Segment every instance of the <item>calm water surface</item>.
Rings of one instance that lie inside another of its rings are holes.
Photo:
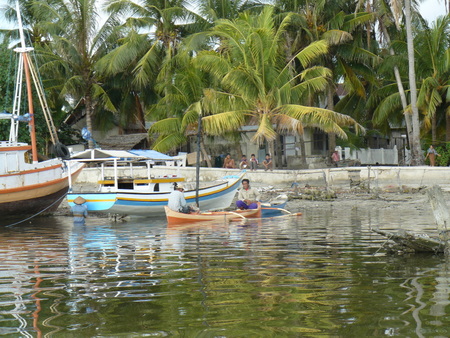
[[[305,211],[303,216],[250,222],[246,224],[206,225],[183,227],[168,227],[164,219],[138,219],[123,223],[112,223],[106,219],[90,218],[86,226],[74,226],[70,218],[56,217],[35,219],[24,225],[0,228],[0,334],[12,337],[139,337],[143,336],[226,337],[354,337],[377,336],[420,337],[448,337],[450,333],[450,263],[441,255],[388,256],[379,247],[386,240],[370,231],[370,225],[394,229],[400,227],[429,231],[429,216],[415,215],[414,210],[340,209],[330,207],[323,210]]]

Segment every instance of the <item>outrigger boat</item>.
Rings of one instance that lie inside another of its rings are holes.
[[[232,211],[216,211],[193,213],[189,213],[189,214],[177,212],[172,210],[167,206],[164,207],[168,225],[174,225],[191,223],[202,222],[227,222],[239,220],[244,220],[248,218],[261,218],[261,206],[257,209],[236,210]]]
[[[266,217],[270,217],[279,216],[285,213],[291,213],[283,208],[287,207],[286,206],[288,199],[287,195],[282,194],[284,195],[279,195],[273,199],[267,202],[262,202],[261,205],[261,214],[263,218]]]
[[[90,162],[100,164],[100,176],[97,190],[89,192],[77,192],[72,190],[67,196],[68,205],[72,206],[75,198],[79,196],[85,199],[89,211],[123,215],[149,216],[156,215],[164,215],[164,208],[168,203],[169,194],[173,191],[177,183],[186,181],[182,176],[172,175],[155,177],[151,173],[152,164],[158,161],[154,151],[151,159],[141,152],[135,154],[131,151],[114,152],[109,150],[102,153],[116,154],[116,157],[74,159],[70,161]],[[199,188],[198,194],[199,200],[199,208],[205,210],[221,210],[231,205],[244,173],[237,176],[227,176],[220,180]],[[188,204],[194,204],[196,200],[196,188],[184,190],[184,195]],[[160,157],[164,156],[166,161],[171,158],[166,155],[158,153]],[[101,153],[100,149],[95,152]]]

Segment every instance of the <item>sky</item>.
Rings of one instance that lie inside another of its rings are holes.
[[[425,19],[429,22],[434,21],[437,17],[445,14],[445,7],[444,0],[424,0],[420,6],[420,10]],[[0,28],[8,27],[6,21],[3,16],[3,12],[0,10]],[[2,8],[7,2],[7,0],[0,0],[0,8]]]
[[[431,22],[435,20],[438,16],[445,15],[446,11],[445,12],[445,7],[444,0],[424,0],[420,5],[420,11],[423,17],[429,22]]]

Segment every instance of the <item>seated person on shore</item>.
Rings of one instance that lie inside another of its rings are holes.
[[[339,167],[338,166],[340,159],[339,153],[336,149],[331,156],[332,162],[332,163],[335,167]]]
[[[246,157],[246,155],[242,155],[242,156],[239,166],[240,169],[247,169],[248,167],[248,161]]]
[[[235,163],[234,159],[232,159],[230,154],[228,153],[225,158],[224,160],[223,167],[224,168],[235,168]]]
[[[250,167],[251,171],[253,171],[257,169],[258,164],[258,160],[256,158],[255,154],[251,154],[250,163]]]
[[[265,166],[265,171],[270,170],[272,170],[273,166],[273,163],[271,159],[270,154],[266,154],[266,156],[263,162],[264,168]]]
[[[86,205],[84,203],[87,201],[79,195],[78,197],[73,200],[75,201],[73,201],[75,205],[71,207],[71,209],[73,216],[73,220],[75,224],[84,225],[85,223],[85,219],[88,215],[88,209]]]
[[[185,213],[187,214],[193,211],[193,208],[187,205],[183,192],[184,192],[184,186],[180,184],[178,184],[173,192],[170,193],[168,201],[168,207],[172,210],[178,212]]]
[[[249,180],[247,179],[243,179],[242,182],[242,187],[239,191],[238,195],[238,199],[236,203],[236,205],[239,209],[243,210],[244,209],[257,209],[258,207],[258,203],[260,199],[260,195],[259,191],[250,187]]]

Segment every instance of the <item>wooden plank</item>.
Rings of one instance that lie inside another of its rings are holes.
[[[414,250],[418,252],[444,252],[445,248],[445,244],[441,241],[436,239],[431,238],[424,234],[416,234],[412,232],[406,231],[402,231],[395,233],[384,231],[373,227],[372,231],[382,235],[391,240],[401,245],[409,248]]]

